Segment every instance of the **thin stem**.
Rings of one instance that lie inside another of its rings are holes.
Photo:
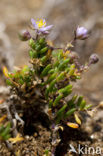
[[[63,50],[63,48],[59,48],[58,46],[58,48],[48,45],[47,45],[50,49],[54,50],[58,50],[59,49]]]

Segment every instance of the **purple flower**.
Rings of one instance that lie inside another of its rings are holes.
[[[32,17],[31,22],[35,30],[37,30],[38,35],[39,34],[43,33],[41,34],[48,34],[49,32],[49,30],[51,30],[53,26],[53,25],[46,26],[46,23],[45,19],[42,19],[35,21]]]
[[[30,32],[29,34],[28,30],[22,30],[19,34],[19,36],[20,40],[25,41],[29,40],[31,37]]]
[[[94,64],[98,62],[99,60],[99,59],[98,55],[94,53],[94,54],[91,55],[89,59],[89,64]]]
[[[89,36],[88,30],[84,27],[78,27],[75,32],[75,39],[84,40],[88,38]]]

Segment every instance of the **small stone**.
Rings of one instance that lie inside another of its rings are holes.
[[[28,140],[30,137],[27,135],[24,137]]]

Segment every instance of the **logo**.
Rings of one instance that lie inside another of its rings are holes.
[[[102,154],[102,150],[101,147],[97,146],[98,147],[91,147],[87,145],[81,146],[83,145],[78,144],[77,148],[76,148],[71,144],[69,145],[70,147],[69,153],[73,153],[80,154],[85,155],[83,154],[88,155],[92,155],[96,154],[94,155]]]

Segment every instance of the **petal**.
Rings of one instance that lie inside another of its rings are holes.
[[[86,28],[82,27],[78,27],[77,30],[77,35],[85,35],[89,32],[88,31]]]
[[[45,31],[49,31],[53,26],[54,25],[50,25],[39,29],[41,32]]]
[[[38,27],[35,20],[32,18],[31,21],[32,24],[35,29],[38,29]]]
[[[46,27],[46,21],[47,20],[43,19],[43,24],[44,22]]]
[[[46,35],[47,34],[49,34],[49,31],[43,31],[45,32],[41,32]]]

